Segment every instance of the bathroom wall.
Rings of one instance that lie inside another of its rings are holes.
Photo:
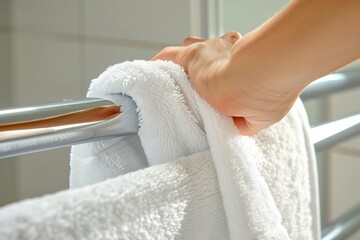
[[[10,16],[9,12],[10,0],[1,0],[0,3],[0,108],[7,107],[11,105],[10,82],[10,45],[11,47],[9,27],[10,21]],[[4,159],[0,161],[0,206],[4,204],[12,201],[16,199],[15,182],[16,178],[15,173],[15,163],[14,159]]]
[[[360,193],[358,185],[360,181],[360,175],[358,174],[360,167],[360,135],[341,143],[335,146],[328,151],[318,154],[319,182],[321,193],[322,226],[335,219],[353,206],[360,203]],[[233,30],[238,31],[244,35],[259,26],[287,4],[289,0],[274,0],[270,1],[266,0],[247,1],[243,0],[221,0],[221,6],[219,15],[221,20],[219,28],[220,34]],[[322,122],[336,119],[360,113],[360,87],[337,93],[329,97],[307,101],[305,103],[311,125],[316,125]],[[345,67],[360,70],[360,60]],[[360,239],[360,232],[355,236],[350,239]]]
[[[256,0],[252,1],[238,0],[123,0],[119,1],[113,0],[0,0],[0,107],[42,103],[70,99],[83,98],[91,79],[95,77],[111,64],[134,59],[149,59],[165,46],[180,44],[186,35],[217,35],[228,31],[235,30],[245,34],[258,26],[286,4],[288,0]],[[69,162],[69,149],[61,149],[28,155],[12,159],[0,160],[0,206],[10,202],[54,192],[68,188]],[[355,204],[360,202],[360,194],[356,185],[360,180],[360,175],[356,173],[360,166],[360,136],[338,145],[320,156],[322,199],[324,222],[332,220]],[[307,102],[306,106],[312,125],[328,119],[334,119],[360,112],[360,89],[353,89],[336,94],[331,97]],[[209,4],[210,14],[207,19],[207,3]],[[360,67],[360,63],[355,63],[354,68]]]
[[[105,0],[101,1],[91,0],[0,0],[0,7],[0,68],[0,97],[2,107],[35,104],[72,99],[84,98],[91,79],[95,78],[110,65],[128,60],[139,59],[149,59],[163,48],[169,45],[180,45],[184,37],[192,34],[205,36],[207,30],[204,20],[206,16],[206,1],[200,0],[154,0],[150,1],[142,0]],[[15,159],[0,160],[0,205],[10,202],[54,192],[68,188],[69,164],[69,148],[27,155]]]

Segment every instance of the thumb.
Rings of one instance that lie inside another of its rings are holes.
[[[247,136],[251,136],[255,135],[267,126],[257,125],[255,125],[248,121],[243,117],[233,117],[233,120],[236,127],[240,133],[242,135]]]
[[[182,47],[180,46],[178,47],[167,47],[162,50],[151,59],[151,60],[155,61],[156,60],[167,60],[175,62],[177,61],[178,54]]]
[[[185,38],[183,42],[183,46],[188,46],[194,43],[201,42],[203,42],[207,40],[208,39],[192,36]]]

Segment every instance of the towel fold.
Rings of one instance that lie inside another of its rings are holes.
[[[179,239],[188,240],[192,239],[196,240],[207,239],[212,240],[229,239],[226,220],[223,209],[214,166],[211,162],[211,155],[209,151],[196,154],[167,163],[131,173],[95,184],[9,205],[0,209],[0,239],[27,240],[31,239],[42,240],[57,239],[62,240],[117,239],[126,240]]]
[[[37,234],[43,237],[52,225],[57,232],[78,238],[131,239],[313,239],[319,239],[319,231],[314,151],[308,138],[308,125],[304,109],[299,100],[284,119],[253,137],[240,136],[231,119],[217,112],[201,99],[191,86],[182,69],[174,63],[159,61],[153,62],[136,61],[113,65],[91,83],[88,96],[106,98],[121,103],[122,94],[130,96],[137,106],[140,127],[139,134],[72,147],[70,186],[75,189],[55,195],[13,205],[0,210],[0,226],[5,223],[4,216],[9,216],[4,228],[0,228],[0,234]],[[35,222],[35,230],[31,231],[24,227]],[[90,186],[82,187],[116,176],[116,178]],[[29,216],[41,210],[36,221]],[[44,215],[47,206],[54,210]],[[127,103],[123,107],[126,113]]]

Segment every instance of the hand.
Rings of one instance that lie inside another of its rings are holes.
[[[207,102],[218,110],[224,113],[224,107],[222,101],[222,97],[216,83],[218,82],[218,71],[220,71],[229,59],[231,49],[235,42],[237,42],[242,36],[236,32],[230,32],[218,38],[213,38],[207,39],[195,37],[188,37],[183,42],[183,46],[169,47],[165,48],[161,52],[154,56],[152,60],[170,60],[182,66],[188,75],[193,86],[197,91]]]
[[[235,32],[230,32],[221,37],[217,38],[204,39],[195,37],[189,37],[185,39],[182,46],[172,47],[168,47],[164,49],[153,58],[153,60],[170,60],[182,66],[188,75],[193,86],[200,95],[204,99],[217,110],[228,116],[232,116],[236,127],[242,135],[252,135],[280,120],[289,110],[298,96],[299,92],[288,91],[282,87],[282,85],[264,78],[261,74],[261,69],[248,71],[246,65],[247,59],[244,59],[244,63],[235,62],[231,56],[235,50],[234,47],[242,41],[240,33]]]

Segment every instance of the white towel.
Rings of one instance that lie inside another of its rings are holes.
[[[132,153],[137,152],[141,141],[147,160],[141,164],[150,166],[171,161],[180,157],[203,151],[210,148],[217,173],[229,227],[231,239],[254,239],[261,236],[269,236],[269,239],[286,239],[287,235],[282,223],[281,216],[291,239],[311,239],[311,225],[316,225],[316,217],[311,218],[310,204],[317,199],[311,197],[311,186],[315,185],[313,177],[314,160],[311,147],[306,144],[304,128],[308,128],[306,116],[300,103],[279,123],[264,131],[255,137],[240,136],[234,126],[231,118],[223,116],[206,104],[192,88],[185,74],[177,65],[167,62],[154,62],[136,61],[119,64],[111,67],[92,82],[88,96],[109,98],[121,94],[131,96],[137,105],[140,120],[139,139],[136,135],[125,149],[115,152],[106,148],[117,146],[114,142],[101,142],[73,148],[71,183],[73,187],[80,186],[93,182],[93,170],[98,178],[107,179],[117,169],[123,169],[125,173],[131,169],[126,166],[134,160]],[[95,149],[110,155],[105,158],[100,154],[96,154],[92,151],[85,157],[86,149]],[[130,157],[117,157],[124,153]],[[316,230],[313,236],[319,236]],[[130,142],[123,138],[124,143]],[[116,158],[111,154],[117,154]],[[137,158],[137,162],[142,162]]]
[[[71,187],[82,186],[149,166],[150,168],[132,173],[101,183],[33,201],[13,205],[0,211],[0,225],[6,222],[1,216],[8,216],[5,228],[0,228],[0,235],[13,233],[30,234],[29,225],[34,222],[29,213],[39,210],[32,233],[36,232],[37,236],[46,236],[46,230],[80,238],[135,239],[319,239],[315,167],[313,151],[307,135],[307,118],[299,101],[283,120],[253,137],[240,136],[233,125],[232,119],[219,114],[204,102],[191,87],[181,67],[169,62],[154,62],[136,61],[119,64],[111,67],[92,82],[88,96],[109,98],[115,101],[122,94],[132,96],[139,112],[140,123],[139,136],[131,136],[74,147],[72,153]],[[45,206],[51,206],[52,211],[44,216]],[[189,156],[182,160],[176,160],[183,156]]]
[[[97,240],[113,240],[117,239],[126,240],[169,240],[173,239],[194,240],[208,239],[218,240],[229,239],[227,227],[215,170],[209,151],[174,161],[117,177],[106,181],[81,188],[65,191],[35,199],[15,203],[0,209],[0,240],[49,240],[54,239],[65,240]]]

